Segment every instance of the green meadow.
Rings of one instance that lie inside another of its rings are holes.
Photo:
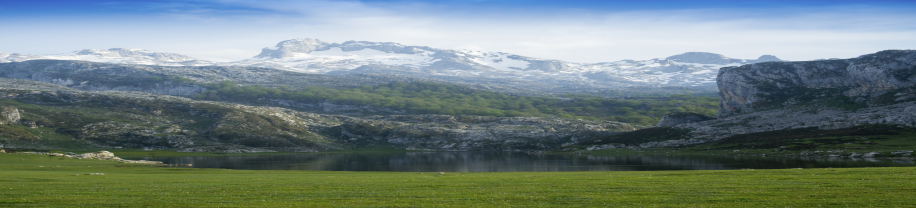
[[[488,173],[346,172],[318,171],[263,171],[156,167],[95,160],[84,160],[24,154],[0,154],[0,207],[206,207],[483,207],[506,206],[531,207],[814,207],[822,206],[881,207],[916,207],[916,168],[880,168],[741,170],[596,172],[510,172]],[[87,175],[91,173],[104,173],[104,175]]]

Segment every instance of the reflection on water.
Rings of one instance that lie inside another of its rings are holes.
[[[409,172],[519,172],[542,171],[638,171],[661,170],[702,170],[745,169],[816,168],[916,166],[912,160],[889,160],[834,158],[749,157],[709,156],[675,156],[653,155],[631,156],[594,156],[529,154],[516,152],[412,152],[410,153],[375,154],[344,154],[324,153],[289,155],[224,157],[160,157],[128,158],[124,159],[143,159],[161,161],[167,164],[192,164],[196,168],[213,168],[267,170],[318,170],[341,171],[386,171]]]

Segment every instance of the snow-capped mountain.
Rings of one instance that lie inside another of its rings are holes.
[[[423,46],[407,46],[395,43],[381,42],[350,41],[342,43],[330,43],[314,39],[294,39],[280,42],[275,46],[262,49],[261,53],[253,58],[240,61],[220,64],[225,65],[256,66],[276,68],[299,72],[325,74],[384,73],[404,74],[432,78],[448,77],[462,79],[475,79],[484,78],[542,82],[567,86],[617,87],[626,86],[677,86],[714,88],[716,76],[719,68],[768,61],[781,61],[774,56],[764,55],[757,59],[733,59],[718,54],[699,52],[690,52],[665,58],[639,61],[629,60],[600,63],[577,63],[528,57],[508,53],[437,49]]]
[[[715,80],[719,68],[769,61],[782,61],[774,56],[764,55],[757,59],[735,59],[712,53],[694,52],[648,60],[627,60],[597,63],[578,63],[528,57],[508,53],[439,49],[423,46],[409,46],[388,42],[347,41],[342,43],[330,43],[315,39],[303,39],[284,40],[275,46],[262,49],[261,53],[249,59],[231,62],[215,62],[201,60],[178,54],[152,52],[140,49],[114,48],[106,50],[83,50],[65,54],[43,56],[0,53],[0,63],[40,59],[78,60],[113,63],[176,66],[204,66],[209,65],[267,67],[297,72],[332,75],[355,74],[398,74],[454,82],[521,88],[549,92],[594,92],[627,88],[646,88],[675,87],[706,91],[717,91]]]
[[[30,60],[41,59],[68,60],[77,60],[94,62],[113,63],[127,64],[150,65],[177,66],[195,66],[214,65],[216,62],[201,60],[180,54],[151,52],[143,49],[121,48],[112,48],[107,50],[87,49],[62,54],[48,55],[32,55],[15,53],[13,54],[0,53],[0,63],[11,62],[18,62]]]

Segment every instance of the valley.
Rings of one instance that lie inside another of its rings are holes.
[[[766,62],[720,68],[717,77],[718,95],[684,88],[651,88],[672,90],[628,91],[639,87],[615,88],[611,91],[547,91],[524,85],[491,85],[400,74],[307,74],[288,69],[241,66],[176,66],[119,64],[66,60],[30,60],[0,64],[0,183],[0,204],[17,206],[442,206],[453,204],[485,206],[517,205],[534,206],[639,206],[648,204],[668,206],[773,206],[839,206],[904,205],[912,197],[913,151],[916,147],[915,51],[883,51],[853,59],[800,62]],[[75,159],[78,153],[112,154],[129,159]]]
[[[593,1],[271,0],[101,0],[45,1],[3,1],[0,10],[0,207],[912,207],[916,206],[916,36],[916,1]]]
[[[718,75],[719,97],[702,94],[641,94],[637,96],[599,96],[582,91],[577,94],[524,93],[520,90],[499,90],[487,85],[470,84],[394,74],[349,74],[327,75],[303,73],[288,69],[240,66],[174,66],[118,64],[61,60],[28,60],[0,64],[0,77],[4,77],[2,103],[8,114],[0,142],[6,148],[110,148],[165,149],[196,152],[314,152],[376,147],[431,151],[536,151],[587,152],[604,149],[678,148],[708,144],[737,136],[813,128],[827,131],[876,124],[905,129],[913,126],[914,81],[911,74],[914,53],[910,51],[884,51],[854,59],[799,62],[755,62],[694,53],[668,58],[676,61],[697,60],[710,64],[754,63],[722,68]],[[260,58],[287,58],[338,47],[360,50],[365,47],[407,54],[428,48],[364,43],[330,44],[297,40],[283,42],[275,49],[265,49]],[[895,151],[911,151],[901,146],[901,150],[882,150],[880,154],[888,156]],[[658,133],[661,126],[667,133]]]

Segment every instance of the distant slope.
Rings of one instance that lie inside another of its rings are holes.
[[[11,54],[0,53],[0,63],[17,62],[42,59],[87,61],[105,63],[133,64],[144,65],[182,66],[203,66],[216,64],[216,62],[197,59],[184,55],[172,53],[164,53],[154,52],[142,49],[122,48],[112,48],[107,50],[87,49],[62,54],[46,55],[32,55],[15,53]]]
[[[22,62],[0,63],[0,77],[31,80],[52,83],[83,90],[108,90],[137,91],[170,95],[192,95],[201,92],[201,88],[173,80],[167,80],[168,77],[183,77],[195,82],[207,83],[229,81],[247,85],[252,84],[274,87],[284,85],[296,89],[311,86],[319,86],[331,88],[346,88],[364,85],[372,85],[397,81],[414,82],[419,81],[463,85],[473,88],[510,94],[545,95],[543,91],[515,86],[509,83],[485,85],[429,79],[402,75],[380,74],[358,74],[334,76],[293,72],[271,68],[228,66],[166,66],[102,63],[82,61],[58,60],[31,60]]]
[[[407,46],[396,43],[384,42],[349,41],[342,43],[329,43],[314,39],[305,39],[284,40],[273,47],[264,48],[261,53],[253,58],[220,65],[262,66],[309,73],[331,74],[390,73],[431,78],[472,82],[476,79],[484,78],[518,82],[535,82],[554,85],[559,88],[576,87],[586,90],[617,89],[631,87],[685,87],[691,89],[714,89],[717,70],[722,67],[781,60],[773,56],[765,55],[758,59],[732,59],[718,54],[697,52],[686,53],[665,58],[640,61],[628,60],[588,64],[534,58],[498,52],[493,53],[476,51],[439,49],[422,46]]]
[[[510,88],[498,88],[475,85],[436,84],[429,79],[398,76],[366,75],[350,75],[334,76],[299,73],[269,68],[222,66],[179,67],[96,63],[80,61],[34,60],[14,63],[0,63],[0,77],[34,80],[90,91],[133,91],[167,95],[183,96],[216,101],[227,101],[252,105],[283,106],[314,112],[370,114],[432,114],[498,116],[527,116],[573,118],[619,121],[642,125],[651,125],[664,115],[671,112],[690,112],[713,115],[716,101],[705,96],[676,96],[669,98],[636,98],[614,99],[591,96],[578,96],[574,99],[539,96],[530,96]]]
[[[153,52],[140,49],[116,48],[105,50],[87,49],[70,53],[44,56],[36,55],[0,53],[0,63],[42,59],[75,60],[108,63],[166,66],[239,66],[272,68],[301,73],[335,75],[404,76],[429,79],[438,82],[479,85],[483,88],[517,91],[521,93],[586,93],[607,96],[653,93],[711,92],[716,90],[714,80],[719,68],[739,65],[781,60],[769,54],[756,59],[735,59],[712,53],[691,52],[673,56],[648,60],[626,60],[597,63],[577,63],[528,57],[520,55],[497,52],[440,49],[423,46],[408,46],[396,43],[384,42],[349,41],[341,43],[330,43],[314,39],[303,38],[282,41],[275,46],[265,48],[255,57],[239,61],[221,63],[202,60],[178,54]]]
[[[387,147],[405,149],[444,150],[539,150],[553,148],[585,138],[605,136],[636,129],[633,125],[617,122],[554,118],[522,117],[507,118],[479,116],[413,115],[378,116],[359,118],[346,116],[306,113],[285,108],[252,106],[210,101],[200,101],[178,97],[126,91],[87,92],[40,82],[0,78],[0,113],[7,116],[0,117],[0,148],[134,148],[175,149],[185,151],[237,152],[264,151],[320,151],[366,147]]]

